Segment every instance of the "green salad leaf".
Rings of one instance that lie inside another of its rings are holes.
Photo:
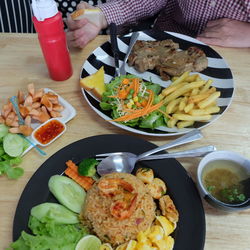
[[[20,136],[16,134],[12,134],[8,132],[8,128],[5,124],[0,124],[0,176],[5,175],[10,179],[17,179],[21,176],[23,175],[24,171],[22,168],[16,166],[22,162],[22,160],[21,156],[28,146],[29,146],[26,141]]]
[[[135,78],[139,78],[134,75],[121,75],[123,76],[117,77],[108,84],[106,84],[106,90],[103,94],[100,104],[101,109],[105,111],[111,111],[111,117],[114,119],[119,118],[127,113],[122,108],[121,100],[117,96],[118,92],[120,89],[121,83],[124,78],[130,79]],[[157,127],[166,125],[168,119],[159,111],[154,111],[144,116],[137,118],[124,122],[119,122],[119,123],[132,127],[138,126],[142,128],[153,129]],[[152,82],[148,82],[140,81],[140,90],[137,95],[139,104],[148,94],[145,90],[149,89],[153,91],[154,95],[154,100],[153,104],[156,104],[160,102],[159,94],[161,90],[161,86]],[[134,90],[131,88],[125,99],[123,99],[123,102],[126,106],[132,99],[133,101],[133,96]],[[132,109],[137,109],[136,104],[132,104]]]
[[[23,250],[43,249],[64,250],[74,250],[78,241],[84,236],[88,234],[88,232],[86,228],[80,224],[70,224],[72,225],[64,224],[57,224],[54,220],[48,219],[43,222],[40,221],[34,217],[30,216],[28,225],[34,235],[22,231],[21,235],[18,240],[10,244],[10,249]]]

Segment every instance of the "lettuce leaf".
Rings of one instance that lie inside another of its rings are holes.
[[[25,250],[45,250],[49,249],[58,250],[74,250],[78,241],[84,236],[88,234],[87,229],[80,224],[67,225],[63,224],[56,224],[52,219],[47,219],[46,222],[41,222],[33,216],[30,216],[29,221],[29,227],[34,235],[26,233],[25,231],[22,231],[21,235],[18,240],[14,242],[10,245],[10,249]]]

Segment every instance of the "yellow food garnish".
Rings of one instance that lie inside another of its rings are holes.
[[[158,225],[155,225],[151,227],[150,232],[148,236],[148,238],[149,238],[151,242],[155,242],[163,239],[164,235],[164,231],[162,227]]]
[[[137,245],[137,242],[134,240],[130,240],[126,248],[126,250],[136,250],[137,248],[136,249]]]
[[[170,235],[174,230],[174,226],[172,222],[171,222],[164,216],[156,216],[156,222],[157,224],[162,226],[163,229],[166,236]]]
[[[124,243],[120,245],[115,249],[118,250],[126,250],[126,248],[128,244],[129,243]]]
[[[113,250],[112,246],[108,243],[105,243],[101,245],[100,250]]]
[[[104,67],[102,66],[98,71],[93,74],[81,79],[80,81],[80,85],[85,89],[89,91],[92,91],[96,97],[101,98],[104,91],[105,91],[104,76]]]

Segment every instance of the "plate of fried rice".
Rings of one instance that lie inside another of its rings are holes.
[[[117,247],[118,245],[137,240],[138,248],[139,242],[146,234],[150,227],[152,231],[149,238],[153,236],[154,230],[159,229],[163,218],[165,216],[169,226],[173,224],[173,230],[164,236],[165,241],[171,242],[172,247],[166,249],[182,250],[186,249],[199,250],[204,248],[205,236],[205,217],[201,199],[197,189],[192,179],[186,171],[178,161],[174,159],[166,159],[162,160],[148,161],[137,163],[133,174],[119,173],[113,173],[103,176],[95,182],[93,186],[87,191],[85,202],[79,217],[81,222],[88,227],[92,234],[96,235],[102,242],[112,245],[113,249],[124,249]],[[57,202],[55,198],[50,192],[48,186],[48,182],[51,176],[56,175],[64,175],[65,168],[67,167],[65,163],[70,160],[78,164],[83,158],[93,157],[97,154],[109,152],[124,151],[140,154],[157,146],[145,140],[133,136],[115,135],[102,135],[85,138],[68,145],[57,152],[44,162],[31,178],[27,184],[19,200],[16,211],[13,224],[13,241],[17,240],[23,230],[30,232],[28,222],[31,208],[45,202]],[[142,171],[148,171],[149,170],[153,172],[155,178],[162,188],[159,198],[152,182],[141,178]],[[123,201],[129,201],[129,206],[124,209],[124,203],[121,203],[121,196]],[[170,201],[170,205],[166,210],[166,204]],[[113,189],[113,187],[119,187],[119,191]],[[154,249],[162,249],[159,246]]]

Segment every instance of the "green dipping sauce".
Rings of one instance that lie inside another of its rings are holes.
[[[246,197],[244,193],[244,186],[240,183],[243,179],[247,178],[246,170],[240,165],[235,162],[227,160],[217,160],[208,163],[204,169],[202,174],[202,178],[203,184],[211,195],[217,199],[225,203],[239,203],[245,201]]]

